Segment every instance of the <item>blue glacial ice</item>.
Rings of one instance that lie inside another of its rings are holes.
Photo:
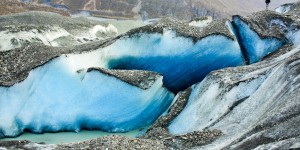
[[[27,79],[22,82],[10,87],[0,87],[0,136],[16,136],[26,130],[36,133],[66,131],[78,131],[82,129],[94,129],[112,132],[121,132],[130,131],[151,124],[168,108],[174,96],[168,89],[175,93],[203,80],[207,74],[214,70],[246,64],[244,56],[249,56],[250,62],[254,63],[270,52],[277,50],[284,43],[274,38],[262,39],[241,20],[234,19],[239,31],[238,34],[229,23],[226,24],[229,30],[234,37],[239,34],[247,51],[243,53],[237,40],[221,35],[210,35],[195,42],[190,38],[177,36],[175,32],[166,29],[162,34],[156,33],[140,33],[129,36],[122,37],[110,46],[86,53],[62,56],[51,61],[46,64],[31,71]],[[97,71],[86,72],[87,68],[100,67],[111,69],[146,70],[158,72],[163,75],[148,89],[144,90],[124,82],[116,78]],[[179,133],[185,131],[176,131],[170,128],[172,133]],[[208,94],[207,103],[211,96],[212,92]],[[194,125],[198,120],[187,124]],[[226,109],[220,109],[220,115]],[[217,90],[217,85],[211,91]]]
[[[211,35],[199,40],[195,43],[189,38],[176,36],[176,32],[166,30],[161,34],[155,34],[141,33],[120,39],[110,46],[102,50],[102,60],[105,68],[116,69],[133,69],[154,71],[160,73],[164,76],[164,83],[167,88],[174,93],[183,90],[200,81],[211,71],[227,67],[231,67],[235,66],[244,65],[245,61],[241,52],[239,45],[236,41],[222,35]]]
[[[263,39],[254,31],[243,21],[239,18],[237,17],[233,17],[233,22],[235,25],[236,29],[239,39],[240,43],[243,47],[243,49],[247,52],[244,52],[250,64],[255,63],[259,61],[265,56],[272,52],[276,51],[277,50],[281,47],[286,44],[286,41],[283,41],[276,38],[270,37]]]
[[[173,99],[174,95],[163,87],[162,78],[161,76],[155,81],[151,87],[145,90],[124,82],[117,78],[95,71],[80,73],[76,72],[77,69],[91,65],[97,65],[97,62],[93,62],[95,56],[94,53],[86,54],[75,56],[62,56],[51,61],[46,64],[31,71],[27,79],[10,87],[0,87],[0,136],[17,136],[25,130],[36,133],[66,131],[78,131],[81,129],[94,129],[111,132],[122,132],[129,131],[149,125],[157,119],[169,106]],[[87,59],[90,64],[79,64]],[[75,61],[79,59],[82,61]]]

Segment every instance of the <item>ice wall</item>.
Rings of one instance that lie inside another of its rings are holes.
[[[200,81],[211,71],[227,67],[237,66],[245,64],[239,45],[236,41],[222,35],[210,35],[194,43],[191,38],[176,36],[176,32],[166,30],[161,34],[154,33],[150,34],[146,33],[141,33],[128,37],[123,37],[110,46],[102,50],[102,60],[105,65],[104,67],[112,69],[133,69],[154,71],[160,73],[164,76],[164,83],[168,89],[175,93],[179,91],[187,88],[193,84]]]
[[[224,76],[224,82],[219,82],[212,79],[207,79],[198,84],[193,86],[193,91],[189,99],[186,107],[176,119],[174,119],[172,123],[169,127],[169,131],[173,134],[183,134],[195,131],[200,131],[207,127],[211,126],[221,118],[227,114],[230,110],[235,105],[241,102],[246,98],[247,98],[257,90],[265,79],[265,75],[261,75],[250,81],[246,81],[250,78],[247,77],[243,79],[242,78],[243,82],[236,83],[229,78]],[[236,86],[222,86],[225,84],[236,84]]]
[[[195,85],[186,107],[173,121],[168,128],[171,133],[175,135],[189,133],[195,131],[200,131],[205,129],[210,130],[217,129],[222,131],[223,135],[211,143],[196,149],[254,149],[257,145],[261,145],[286,139],[295,137],[299,137],[299,89],[299,47],[296,55],[292,49],[293,57],[288,56],[279,60],[258,63],[252,66],[248,66],[226,69],[215,72],[211,74],[204,80],[200,83]]]
[[[86,53],[64,55],[51,61],[44,65],[31,71],[30,75],[26,80],[11,87],[0,87],[0,135],[15,136],[26,130],[38,133],[45,132],[70,131],[78,131],[82,129],[97,129],[112,132],[122,132],[132,130],[152,123],[160,114],[166,110],[174,96],[168,90],[174,93],[184,90],[192,85],[201,81],[212,71],[224,68],[245,65],[245,56],[252,63],[259,61],[262,57],[282,46],[285,43],[275,38],[262,39],[247,24],[239,19],[235,18],[233,27],[229,22],[225,24],[231,37],[215,33],[194,41],[190,38],[185,36],[178,36],[174,31],[166,30],[161,33],[153,33],[139,32],[132,34],[125,34],[117,39],[109,46]],[[226,115],[230,109],[241,102],[255,92],[264,81],[267,75],[258,75],[244,78],[234,87],[223,87],[225,83],[235,82],[225,76],[226,81],[219,83],[213,81],[209,82],[206,80],[193,87],[193,91],[202,91],[199,93],[193,93],[187,107],[169,128],[172,134],[180,134],[202,129],[214,125],[216,121]],[[111,69],[140,70],[148,70],[160,73],[164,78],[159,78],[150,88],[145,90],[131,85],[118,79],[95,70],[87,73],[87,69],[93,67],[101,67]],[[87,30],[87,34],[95,35],[104,32],[116,32],[113,27],[104,28],[100,26]],[[42,35],[49,39],[45,42],[57,41],[62,35],[54,36]],[[297,42],[299,38],[298,32],[294,32],[289,35],[290,40]],[[240,50],[242,45],[246,51]],[[26,34],[21,39],[32,34]],[[277,21],[273,23],[281,23]]]
[[[51,61],[46,64],[31,71],[27,79],[11,87],[0,87],[0,135],[9,136],[16,136],[26,130],[36,133],[66,131],[78,131],[81,129],[96,129],[111,132],[124,132],[143,127],[150,124],[168,108],[174,96],[163,87],[162,79],[161,75],[149,89],[144,90],[126,83],[115,77],[96,71],[86,72],[86,67],[93,67],[99,65],[94,53],[86,54],[81,57],[74,55],[62,56]],[[82,61],[76,61],[78,57]]]
[[[241,45],[246,52],[244,52],[250,64],[258,62],[261,59],[268,54],[277,50],[287,42],[271,37],[265,38],[261,38],[254,30],[250,28],[250,26],[238,17],[233,17],[233,22],[235,25],[238,37]]]

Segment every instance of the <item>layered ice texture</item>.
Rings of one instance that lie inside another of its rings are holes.
[[[194,131],[209,130],[217,129],[222,131],[224,134],[210,144],[198,148],[201,149],[253,149],[258,145],[263,145],[269,143],[273,145],[278,142],[279,146],[285,140],[293,140],[299,137],[299,87],[299,67],[300,37],[299,31],[289,27],[285,35],[293,44],[293,49],[280,56],[268,61],[265,61],[247,66],[223,69],[210,74],[201,82],[192,86],[192,92],[184,109],[170,124],[168,128],[171,134],[178,135],[189,133]],[[261,42],[256,42],[252,45],[261,44]]]
[[[86,67],[92,67],[100,65],[91,57],[98,57],[92,52],[88,54],[66,56],[62,56],[51,61],[46,64],[31,71],[27,79],[22,82],[10,87],[0,87],[0,136],[17,136],[25,130],[36,133],[66,131],[78,131],[81,129],[95,129],[112,132],[124,132],[143,127],[149,125],[169,107],[174,95],[166,89],[162,87],[162,78],[159,74],[157,78],[148,89],[142,89],[132,85],[119,79],[96,70],[86,71]]]
[[[263,38],[258,35],[248,24],[238,17],[233,17],[233,22],[235,26],[236,30],[237,36],[238,37],[243,50],[246,58],[249,62],[250,64],[255,63],[259,61],[265,56],[277,50],[281,47],[286,44],[286,41],[273,37],[269,37]]]
[[[299,83],[299,53],[300,49],[299,47],[292,50],[291,52],[281,56],[281,59],[274,59],[273,61],[254,64],[253,66],[248,66],[222,70],[212,73],[200,83],[193,86],[193,90],[189,98],[188,103],[182,112],[171,123],[168,128],[171,133],[175,135],[179,135],[189,133],[194,131],[209,130],[217,129],[222,131],[223,135],[211,143],[200,148],[203,149],[242,149],[246,147],[253,150],[257,145],[261,145],[273,142],[277,142],[286,139],[294,139],[294,137],[299,137]],[[296,55],[294,51],[298,51]],[[293,55],[297,57],[290,57]]]
[[[189,98],[187,106],[177,118],[173,120],[169,127],[169,131],[173,134],[183,134],[191,132],[196,131],[202,130],[213,125],[224,116],[232,109],[237,105],[242,102],[256,91],[264,81],[267,77],[264,75],[260,75],[248,82],[249,77],[244,78],[245,82],[236,83],[229,78],[230,77],[225,77],[221,80],[225,86],[221,82],[213,81],[211,80],[219,80],[217,79],[209,78],[204,80],[200,83],[193,86],[192,89],[193,91]]]
[[[224,68],[245,65],[248,58],[253,64],[269,53],[278,49],[285,43],[275,38],[262,39],[244,21],[234,18],[234,28],[230,22],[225,23],[232,37],[216,33],[205,36],[196,40],[185,36],[181,36],[170,30],[165,30],[161,33],[141,32],[123,35],[115,39],[111,45],[87,53],[63,55],[31,71],[29,75],[25,80],[10,87],[0,87],[0,136],[16,136],[26,130],[36,133],[66,131],[78,131],[82,129],[97,129],[112,132],[124,132],[139,128],[150,124],[168,108],[174,96],[173,93],[184,90],[192,85],[201,81],[212,71]],[[194,91],[203,91],[199,94],[193,93],[187,106],[182,113],[169,128],[172,134],[185,133],[201,129],[213,125],[216,120],[228,112],[228,106],[233,106],[254,93],[267,78],[267,74],[253,77],[254,79],[248,82],[242,82],[226,93],[220,82],[209,85],[201,85],[207,82],[207,79],[194,87]],[[93,67],[100,67],[108,69],[137,70],[147,70],[157,72],[161,74],[149,88],[144,89],[134,86],[115,77],[96,70],[86,71]],[[98,25],[88,31],[94,34],[105,29]],[[222,93],[226,98],[226,102],[218,96]],[[114,28],[108,28],[112,32]],[[201,113],[196,111],[201,109]]]
[[[227,67],[239,66],[245,64],[245,62],[238,43],[234,40],[222,35],[210,35],[194,43],[191,38],[181,37],[183,36],[177,36],[175,32],[166,29],[163,34],[153,33],[141,33],[128,37],[122,38],[106,48],[102,52],[102,58],[103,64],[107,64],[104,67],[111,69],[129,69],[148,70],[160,73],[164,76],[164,85],[170,90],[175,93],[179,91],[184,90],[190,86],[200,81],[211,71]]]

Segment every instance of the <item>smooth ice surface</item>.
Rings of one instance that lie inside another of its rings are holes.
[[[161,114],[168,108],[174,96],[164,88],[162,86],[162,77],[158,78],[151,88],[144,90],[124,82],[114,77],[103,74],[98,71],[85,72],[88,67],[98,66],[99,63],[94,55],[97,51],[91,53],[66,56],[61,56],[42,66],[31,71],[27,79],[22,82],[11,87],[0,87],[0,135],[9,136],[17,136],[25,130],[38,133],[45,132],[70,131],[78,131],[81,129],[97,129],[110,132],[122,132],[134,130],[150,124]],[[84,60],[78,61],[79,57]]]
[[[245,49],[246,51],[245,53],[247,56],[250,64],[258,62],[262,58],[270,53],[275,51],[285,44],[285,42],[271,37],[264,39],[260,38],[258,34],[249,27],[245,22],[240,19],[236,17],[234,17],[234,22],[237,28],[237,33],[239,36],[241,43]]]
[[[105,68],[118,69],[133,69],[154,71],[160,73],[164,76],[164,83],[168,89],[176,93],[181,90],[183,90],[200,81],[211,71],[227,67],[243,65],[245,62],[239,46],[237,42],[221,35],[212,35],[204,38],[195,43],[189,38],[181,37],[176,36],[175,32],[165,30],[163,34],[150,34],[142,33],[120,39],[113,44],[102,50],[102,60]]]

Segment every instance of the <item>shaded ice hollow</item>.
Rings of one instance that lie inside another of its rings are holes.
[[[101,51],[102,55],[103,67],[113,69],[127,69],[148,70],[160,73],[164,76],[164,83],[168,89],[175,93],[181,90],[183,90],[200,81],[211,71],[227,67],[239,66],[245,64],[239,45],[236,41],[222,35],[214,35],[208,36],[194,43],[193,43],[192,39],[178,36],[172,31],[166,30],[161,34],[154,33],[150,34],[144,33],[136,34],[133,36],[121,38],[113,44],[105,48]]]
[[[0,87],[0,105],[3,106],[0,111],[0,130],[4,136],[17,136],[25,130],[37,133],[47,132],[68,131],[78,131],[81,129],[95,129],[112,132],[124,132],[143,127],[150,124],[169,107],[174,95],[162,87],[162,77],[158,78],[150,88],[146,90],[141,89],[124,82],[114,77],[96,71],[86,72],[82,74],[75,71],[84,67],[97,65],[97,62],[86,64],[82,61],[76,61],[76,58],[72,56],[61,56],[42,66],[31,71],[29,76],[26,80],[11,87]]]

